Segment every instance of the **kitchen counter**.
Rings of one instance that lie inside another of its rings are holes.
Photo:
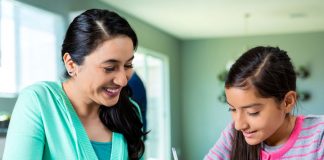
[[[1,138],[5,137],[7,132],[7,128],[0,128],[0,138]]]

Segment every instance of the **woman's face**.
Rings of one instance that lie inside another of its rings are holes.
[[[100,45],[91,53],[85,57],[83,65],[77,66],[77,72],[74,77],[75,81],[80,89],[80,91],[84,97],[84,100],[89,101],[85,103],[95,103],[101,105],[107,106],[111,106],[115,105],[118,101],[120,94],[122,88],[127,85],[127,83],[132,73],[132,61],[134,57],[134,49],[132,41],[129,37],[123,36],[119,36],[112,39],[107,40]]]
[[[273,98],[261,98],[253,86],[245,89],[232,87],[225,90],[225,92],[230,111],[235,125],[235,129],[242,132],[244,136],[247,143],[251,145],[255,145],[260,143],[264,141],[268,144],[274,145],[280,142],[284,136],[278,134],[284,133],[285,128],[284,125],[286,114],[284,103],[279,103]]]

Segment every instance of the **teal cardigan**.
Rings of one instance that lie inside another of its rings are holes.
[[[3,159],[6,160],[16,160],[20,159],[29,160],[36,160],[40,159],[49,160],[66,159],[81,160],[96,160],[98,159],[85,130],[81,122],[64,91],[60,82],[42,82],[33,85],[23,90],[19,96],[13,111],[6,139],[6,142]],[[128,160],[128,156],[127,143],[123,135],[115,132],[112,133],[112,147],[111,160]],[[139,109],[136,103],[134,104]]]

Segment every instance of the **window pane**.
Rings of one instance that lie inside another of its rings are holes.
[[[0,68],[0,96],[13,95],[19,92],[23,88],[38,81],[51,80],[58,80],[58,67],[60,60],[58,37],[61,38],[62,34],[63,21],[61,17],[52,13],[14,1],[9,1],[5,0],[0,2],[1,23],[0,34],[0,47],[1,51]]]
[[[15,57],[16,59],[15,50],[15,36],[14,31],[15,33],[14,12],[14,8],[13,4],[8,1],[0,1],[0,12],[1,16],[0,23],[0,50],[1,54],[0,71],[0,93],[4,93],[0,95],[2,95],[5,93],[15,93],[16,91],[16,76]]]
[[[19,38],[20,64],[20,79],[19,77],[20,82],[19,89],[21,89],[37,81],[50,80],[57,80],[58,74],[57,68],[58,63],[56,58],[59,53],[56,49],[56,41],[55,29],[58,19],[55,15],[35,8],[27,7],[25,8],[21,8],[19,14],[19,18],[20,22],[19,27]],[[34,17],[27,19],[23,17]],[[38,23],[38,21],[42,21],[42,23]]]
[[[150,160],[165,160],[169,159],[169,153],[170,147],[168,146],[170,138],[168,132],[171,132],[168,124],[169,120],[168,105],[166,105],[166,88],[167,88],[164,77],[166,76],[164,70],[166,64],[163,59],[158,57],[154,56],[141,52],[135,53],[134,64],[136,71],[143,81],[145,85],[147,94],[147,111],[146,115],[147,121],[147,130],[150,131],[145,142],[146,146],[145,159]]]

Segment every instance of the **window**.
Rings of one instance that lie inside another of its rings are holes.
[[[150,160],[165,160],[169,159],[171,154],[170,143],[170,119],[169,98],[168,69],[168,62],[166,57],[164,57],[160,54],[140,48],[135,54],[134,62],[135,70],[144,82],[146,88],[147,96],[147,111],[146,115],[147,121],[147,130],[150,131],[145,142],[146,148],[145,155],[145,159]]]
[[[0,70],[0,92],[5,93],[15,93],[16,89],[16,74],[15,57],[16,59],[15,50],[15,45],[14,47],[15,41],[15,33],[14,12],[14,8],[13,4],[7,1],[0,1],[0,16]]]
[[[58,43],[62,37],[63,22],[60,16],[43,10],[20,3],[6,0],[0,1],[1,22],[0,29],[0,76],[0,96],[12,96],[19,92],[23,88],[37,81],[50,80],[58,80],[59,66],[58,68],[60,53]]]

